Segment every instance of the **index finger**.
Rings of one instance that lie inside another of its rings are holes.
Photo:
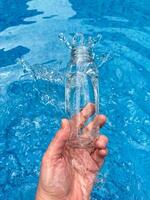
[[[77,128],[81,128],[85,125],[84,124],[88,119],[90,117],[95,113],[95,105],[92,103],[88,103],[81,111],[81,112],[72,117],[72,118],[71,120],[76,127]]]

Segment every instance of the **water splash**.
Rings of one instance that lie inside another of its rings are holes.
[[[102,40],[102,36],[103,35],[99,34],[94,38],[93,39],[90,35],[88,41],[88,46],[91,47],[95,46],[98,42]]]
[[[28,62],[21,58],[22,59],[17,59],[17,64],[20,64],[22,67],[23,71],[23,75],[20,76],[20,80],[25,78],[25,77],[29,75],[29,76],[33,77],[34,80],[37,80],[36,74],[33,69],[32,64],[31,66]]]
[[[66,38],[63,33],[60,33],[58,36],[61,41],[63,41],[66,46],[70,49],[72,49],[72,47],[68,40]]]
[[[24,79],[27,76],[31,76],[35,81],[40,80],[42,80],[58,82],[61,84],[62,84],[63,79],[62,75],[57,71],[53,69],[58,68],[60,68],[61,62],[55,62],[55,63],[50,65],[44,64],[36,64],[32,65],[28,63],[28,62],[23,59],[18,59],[17,62],[22,67],[23,73],[20,77],[20,79]]]
[[[52,69],[58,68],[57,66],[61,64],[60,62],[55,62],[55,64],[53,64],[53,67],[49,65],[42,64],[38,64],[30,65],[28,62],[21,58],[22,59],[18,59],[17,62],[20,66],[21,64],[23,74],[21,75],[19,79],[20,81],[27,80],[32,80],[34,83],[34,89],[37,93],[40,98],[42,103],[46,105],[46,104],[50,104],[52,103],[49,95],[50,91],[50,87],[49,84],[50,82],[62,85],[64,81],[62,75],[57,71]],[[48,82],[47,85],[48,88],[45,91],[41,89],[41,81],[45,81]]]
[[[61,41],[71,50],[72,50],[78,46],[86,46],[92,53],[93,57],[96,61],[97,63],[98,61],[98,67],[99,67],[103,66],[106,62],[110,61],[113,57],[113,54],[110,50],[109,53],[106,52],[101,55],[97,55],[93,52],[93,48],[100,42],[101,42],[102,38],[102,36],[103,35],[99,34],[98,33],[96,37],[88,36],[90,37],[84,37],[86,36],[82,33],[75,33],[73,36],[71,41],[68,40],[63,33],[60,33],[58,36]]]
[[[101,41],[102,37],[102,36],[103,35],[99,34],[95,37],[89,36],[86,40],[86,38],[83,33],[75,33],[72,38],[71,42],[69,42],[69,40],[65,37],[64,33],[60,33],[58,36],[60,40],[64,42],[66,46],[70,49],[74,48],[75,46],[82,45],[86,45],[90,48],[94,46],[100,41]]]
[[[107,62],[113,59],[112,52],[107,53],[109,54],[104,54],[97,58],[96,60],[100,61],[99,65],[99,69],[101,67]]]

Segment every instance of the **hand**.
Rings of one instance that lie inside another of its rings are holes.
[[[95,108],[93,104],[88,104],[80,113],[74,116],[71,120],[63,119],[62,122],[62,126],[49,146],[46,152],[43,157],[42,162],[39,183],[36,196],[36,200],[85,200],[89,199],[90,195],[96,176],[96,174],[103,164],[105,156],[107,155],[107,151],[106,147],[108,140],[106,136],[100,135],[95,139],[94,143],[94,147],[91,152],[89,149],[85,149],[73,148],[67,144],[70,137],[74,134],[73,130],[77,121],[80,121],[77,128],[82,128],[85,122],[90,116],[94,114]],[[92,122],[90,122],[84,129],[83,127],[84,134],[89,135],[97,128],[101,127],[105,123],[106,119],[104,115],[97,115]]]

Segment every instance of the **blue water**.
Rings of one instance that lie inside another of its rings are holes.
[[[82,32],[87,35],[95,36],[99,32],[103,37],[102,42],[97,44],[95,52],[98,56],[105,51],[110,51],[114,53],[113,59],[99,69],[101,79],[100,84],[101,100],[100,104],[101,112],[107,115],[108,121],[106,125],[101,131],[109,137],[109,155],[106,160],[104,167],[93,190],[92,196],[92,200],[150,200],[150,134],[149,130],[150,124],[150,0],[106,0],[96,0],[92,1],[88,0],[50,0],[24,0],[17,1],[0,0],[0,37],[0,200],[33,200],[38,180],[40,163],[43,153],[59,127],[61,118],[65,116],[64,111],[64,77],[69,56],[69,50],[59,41],[58,36],[59,32],[64,32],[67,37],[77,32]],[[22,58],[32,65],[35,64],[42,64],[43,68],[39,65],[34,66],[37,79],[36,82],[33,75],[30,71],[27,76],[20,78],[23,74],[22,66],[17,63],[17,58]],[[41,71],[45,66],[48,76]]]

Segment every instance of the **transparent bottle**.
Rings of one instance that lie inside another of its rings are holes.
[[[92,51],[92,47],[89,45],[85,45],[81,39],[79,40],[81,41],[76,42],[72,45],[71,52],[71,58],[68,64],[67,71],[65,89],[65,107],[68,118],[72,118],[73,116],[77,114],[89,103],[93,103],[95,106],[95,114],[89,119],[85,125],[85,126],[92,120],[95,115],[99,113],[99,85],[98,68],[96,64],[95,65],[94,57]],[[92,133],[91,133],[90,137],[86,138],[83,135],[83,128],[78,130],[74,137],[70,138],[69,144],[73,147],[78,148],[85,148],[91,146],[94,138],[98,135],[99,131],[100,130],[96,130]]]

